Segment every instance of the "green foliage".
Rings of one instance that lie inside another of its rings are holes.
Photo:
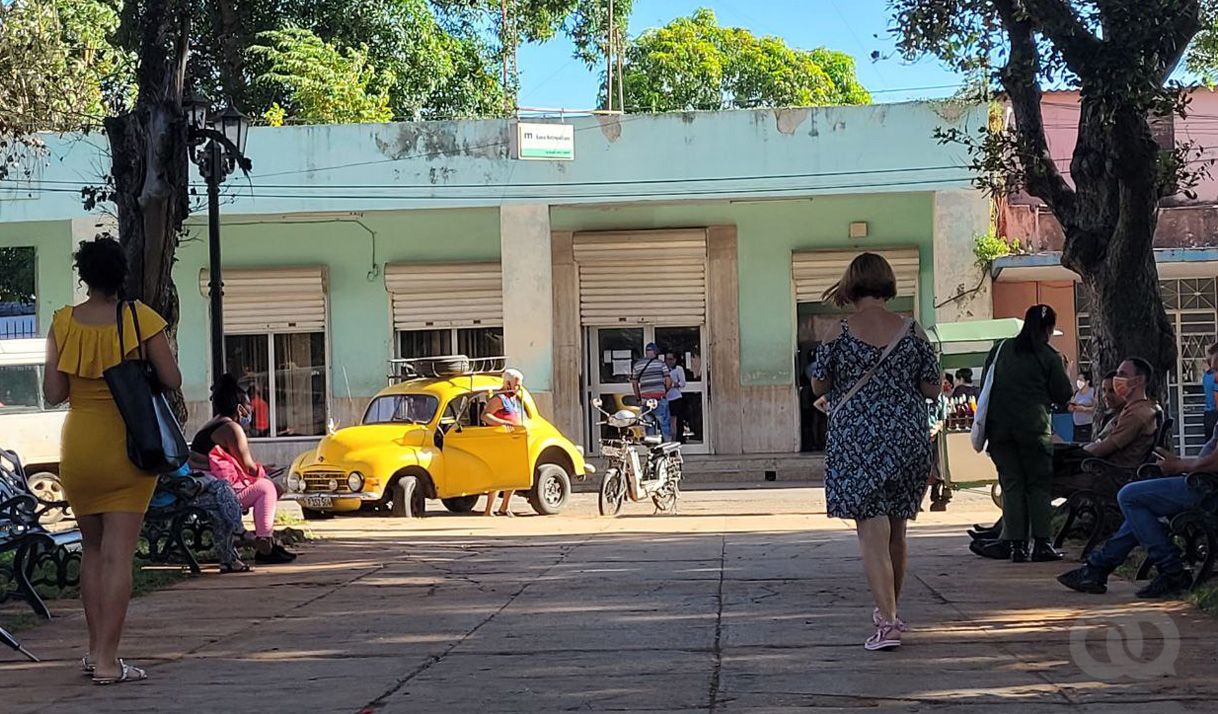
[[[1186,59],[1186,65],[1189,71],[1201,77],[1202,81],[1211,87],[1218,82],[1218,8],[1212,3],[1204,3],[1201,21],[1202,28],[1193,41]]]
[[[264,32],[258,38],[268,44],[251,46],[250,52],[266,69],[255,79],[258,83],[279,88],[286,101],[282,111],[289,121],[312,124],[386,122],[393,116],[389,104],[389,87],[394,81],[393,73],[379,72],[369,64],[366,48],[348,48],[343,51],[325,42],[308,30],[296,28]]]
[[[118,14],[105,0],[16,0],[0,3],[0,141],[0,179],[16,168],[29,172],[32,164],[29,159],[40,151],[41,143],[33,134],[39,131],[74,131],[98,126],[105,113],[108,98],[118,105],[131,95],[130,57],[112,48],[106,36],[118,26]]]
[[[1022,247],[1019,240],[1009,241],[991,231],[989,234],[977,236],[974,240],[973,252],[976,258],[976,264],[983,269],[989,268],[996,259],[1013,254],[1022,253]]]
[[[0,302],[13,302],[31,305],[35,300],[36,279],[35,249],[27,247],[0,247]]]
[[[702,8],[689,17],[678,18],[666,26],[644,32],[628,49],[623,77],[625,104],[629,111],[715,110],[729,108],[779,107],[869,103],[871,97],[856,79],[853,57],[830,49],[801,50],[789,47],[777,37],[757,37],[744,28],[720,27],[712,10]]]

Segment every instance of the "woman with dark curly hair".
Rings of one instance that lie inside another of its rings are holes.
[[[181,375],[164,332],[167,323],[152,309],[137,301],[138,330],[130,310],[121,307],[119,296],[128,273],[125,255],[118,242],[108,237],[82,243],[74,257],[76,270],[88,289],[88,299],[76,306],[67,306],[55,312],[47,344],[44,392],[48,404],[70,403],[63,430],[60,477],[82,534],[81,594],[88,629],[89,649],[81,664],[99,686],[146,679],[144,670],[125,664],[117,655],[132,587],[132,562],[144,516],[157,483],[156,475],[141,471],[127,458],[126,427],[102,374],[143,345],[161,384],[173,390],[181,386]],[[118,320],[123,320],[121,345]]]

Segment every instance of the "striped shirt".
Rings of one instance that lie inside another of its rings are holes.
[[[670,371],[663,359],[657,358],[645,358],[637,362],[634,369],[632,378],[639,383],[639,392],[642,397],[658,399],[664,397],[667,391],[665,384],[665,379],[670,377]]]

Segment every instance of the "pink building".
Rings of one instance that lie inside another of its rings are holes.
[[[1203,425],[1204,397],[1200,387],[1206,347],[1218,339],[1218,168],[1196,188],[1196,200],[1180,195],[1162,201],[1155,241],[1156,258],[1166,307],[1175,324],[1180,355],[1170,381],[1171,407],[1178,447],[1191,453],[1207,440]],[[1018,194],[998,204],[998,231],[1009,239],[1018,239],[1030,253],[1001,259],[995,264],[994,317],[1021,317],[1030,304],[1047,303],[1057,310],[1062,337],[1055,338],[1057,347],[1086,366],[1088,318],[1085,296],[1076,289],[1078,277],[1059,264],[1064,234],[1050,211],[1037,198]],[[1161,122],[1155,133],[1163,147],[1190,140],[1204,149],[1203,160],[1218,158],[1218,92],[1200,87],[1194,90],[1187,118]],[[1077,91],[1046,92],[1041,106],[1051,153],[1068,180],[1080,111]],[[1008,108],[1008,121],[1014,120]]]

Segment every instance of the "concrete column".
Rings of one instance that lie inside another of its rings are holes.
[[[544,415],[553,416],[554,328],[553,273],[552,269],[549,206],[544,204],[511,204],[500,207],[501,262],[503,281],[504,341],[510,365],[525,373],[526,384]]]
[[[938,322],[991,319],[993,314],[990,278],[977,266],[973,249],[976,237],[988,234],[992,224],[990,199],[979,190],[971,189],[936,191],[934,197],[934,225],[933,246],[935,283],[934,290],[936,309],[934,319]]]

